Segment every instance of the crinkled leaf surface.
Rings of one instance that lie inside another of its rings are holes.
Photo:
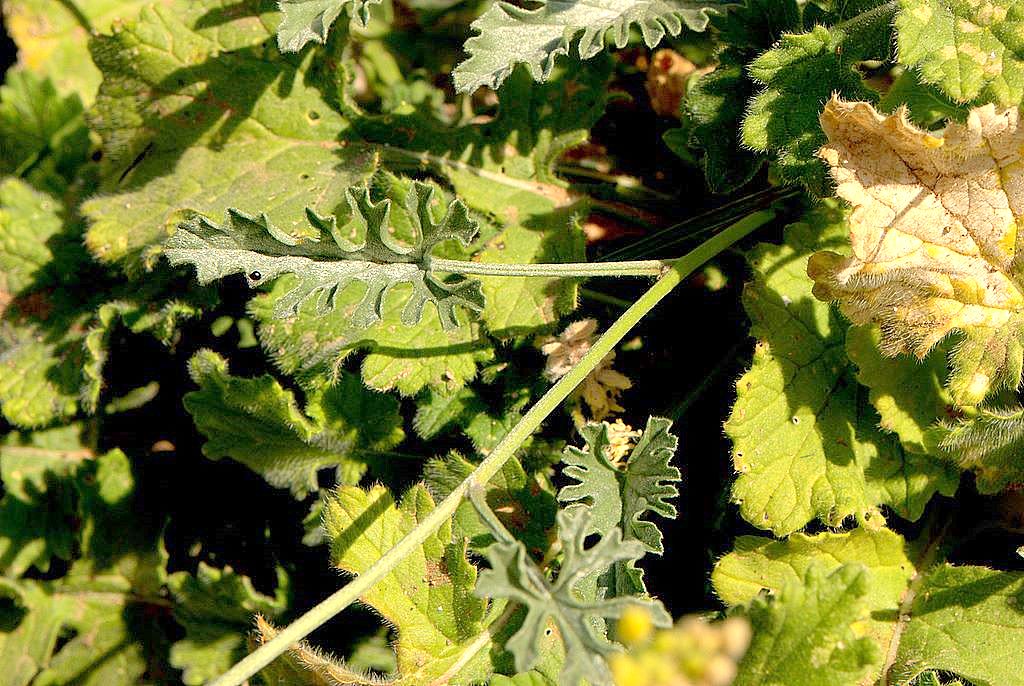
[[[89,151],[88,133],[84,123],[82,102],[77,94],[63,96],[58,93],[49,79],[23,69],[12,69],[7,74],[0,91],[0,154],[0,173],[10,174],[24,178],[36,187],[60,195],[67,187],[79,166],[86,161]]]
[[[231,666],[245,655],[246,637],[252,627],[253,617],[257,615],[273,618],[281,614],[287,606],[288,579],[281,570],[278,574],[278,586],[273,598],[257,592],[248,577],[236,573],[229,567],[220,570],[200,562],[195,575],[184,572],[176,572],[168,577],[168,587],[175,603],[174,610],[175,620],[185,628],[186,636],[172,645],[169,658],[173,667],[183,670],[182,681],[189,686],[198,686],[227,671]]]
[[[1024,214],[1024,181],[1019,151],[1024,142],[1017,109],[999,110],[989,105],[972,111],[965,125],[951,124],[941,138],[910,125],[901,113],[883,117],[868,104],[832,99],[821,116],[822,126],[830,141],[820,153],[832,169],[839,195],[855,205],[850,218],[851,257],[825,252],[816,254],[807,268],[816,282],[814,295],[826,301],[837,300],[844,313],[856,324],[875,323],[881,327],[881,350],[888,355],[911,353],[922,359],[941,339],[957,331],[959,335],[951,357],[949,386],[954,402],[971,406],[981,401],[992,391],[1019,386],[1024,360],[1024,324],[1017,222]]]
[[[310,42],[326,43],[328,31],[341,14],[347,8],[355,25],[365,27],[369,21],[371,5],[378,3],[382,0],[279,0],[278,4],[282,14],[282,20],[277,29],[277,45],[282,52],[297,52]]]
[[[742,127],[743,145],[758,151],[771,151],[777,155],[779,172],[787,181],[798,181],[817,193],[825,193],[827,185],[825,169],[813,156],[824,141],[818,121],[819,113],[831,95],[837,92],[845,97],[867,100],[875,97],[875,92],[865,86],[855,66],[863,60],[885,60],[890,52],[891,21],[895,7],[891,4],[873,1],[842,3],[843,9],[828,18],[839,23],[830,28],[818,24],[805,33],[785,34],[776,46],[749,63],[748,72],[763,88],[750,102]]]
[[[24,434],[10,432],[0,445],[0,478],[5,492],[0,502],[0,574],[6,577],[19,577],[32,566],[47,573],[52,558],[70,559],[73,547],[75,510],[73,489],[70,479],[77,469],[80,462],[93,456],[92,451],[82,447],[78,439],[79,427],[71,426]]]
[[[207,438],[202,450],[206,456],[215,459],[227,456],[244,464],[263,476],[271,485],[290,489],[298,498],[317,488],[317,471],[327,467],[337,467],[342,483],[355,482],[366,468],[359,450],[385,450],[399,443],[404,436],[396,400],[364,389],[357,378],[344,373],[335,384],[326,384],[308,394],[305,411],[299,408],[292,392],[283,388],[273,377],[242,378],[229,375],[226,361],[211,351],[200,351],[190,362],[190,374],[201,389],[185,394],[184,403],[199,429]]]
[[[902,634],[896,659],[891,672],[900,683],[904,683],[928,668],[952,672],[979,686],[1017,686],[1024,683],[1020,668],[1021,645],[1024,640],[1024,573],[986,569],[982,567],[941,565],[931,571],[916,590],[906,628]]]
[[[810,215],[805,222],[788,227],[784,246],[760,245],[749,255],[755,276],[744,292],[744,303],[752,321],[752,333],[758,340],[751,369],[737,381],[737,400],[724,429],[733,441],[733,463],[739,474],[732,493],[746,521],[780,535],[793,532],[815,518],[834,526],[850,515],[861,521],[879,520],[878,505],[889,505],[903,516],[916,520],[934,491],[951,493],[957,481],[940,461],[904,452],[896,440],[878,430],[877,419],[856,381],[845,351],[845,325],[834,312],[811,295],[812,284],[805,273],[806,259],[819,247],[842,244],[846,215],[833,205],[825,205]]]
[[[905,549],[905,542],[901,536],[887,529],[873,530],[859,528],[850,532],[817,534],[813,536],[797,533],[782,541],[773,541],[764,537],[744,536],[736,539],[734,550],[719,561],[712,575],[712,582],[719,597],[730,606],[747,604],[764,591],[777,595],[788,586],[800,586],[810,568],[816,565],[826,572],[831,572],[843,565],[859,563],[867,568],[863,601],[870,615],[867,622],[869,635],[881,648],[887,644],[894,631],[895,610],[916,571]],[[877,677],[883,664],[883,650],[871,664],[872,677]]]
[[[725,48],[717,55],[718,63],[714,70],[697,78],[687,93],[684,108],[690,119],[689,136],[693,143],[703,149],[705,177],[712,192],[727,193],[748,182],[761,167],[763,158],[742,144],[740,125],[756,86],[745,66],[759,53],[772,47],[784,32],[801,30],[802,26],[800,9],[795,0],[744,0],[744,2],[728,6],[720,15],[712,17],[711,22]]]
[[[714,8],[717,2],[696,2],[689,0],[546,0],[539,9],[527,10],[505,2],[495,2],[472,26],[479,34],[467,40],[465,47],[470,57],[456,67],[454,77],[457,90],[471,92],[482,86],[497,88],[509,75],[517,64],[525,64],[534,80],[543,81],[550,77],[557,56],[568,54],[574,44],[581,59],[590,59],[603,49],[606,31],[612,30],[614,46],[621,48],[626,45],[632,25],[637,25],[648,48],[657,45],[665,35],[677,36],[684,27],[703,32],[707,25],[709,8]]]
[[[5,0],[2,7],[6,27],[18,48],[18,61],[20,66],[43,77],[50,77],[61,93],[77,94],[86,105],[92,103],[101,80],[101,75],[91,60],[87,46],[90,31],[107,32],[117,19],[129,20],[137,16],[143,6],[150,4],[151,0],[76,0],[72,3],[55,0]]]
[[[317,88],[325,84],[314,53],[277,58],[268,44],[272,19],[258,0],[236,3],[229,0],[174,1],[145,8],[138,18],[92,40],[92,53],[105,78],[89,120],[104,142],[105,193],[82,204],[84,214],[93,222],[86,237],[91,251],[102,261],[120,263],[131,272],[138,271],[180,220],[175,211],[184,207],[209,216],[223,216],[230,207],[251,214],[262,212],[285,233],[296,233],[305,223],[304,207],[326,217],[344,203],[345,189],[368,178],[376,159],[363,147],[336,141],[346,124]],[[227,21],[209,21],[211,16],[227,17]]]
[[[981,2],[966,0],[900,0],[900,11],[896,18],[898,59],[902,62],[916,68],[926,82],[936,85],[953,100],[960,102],[979,100],[1007,105],[1018,105],[1024,96],[1024,6],[1014,0],[988,0]]]
[[[897,435],[905,449],[912,452],[936,455],[944,433],[938,424],[953,414],[952,400],[944,384],[947,374],[945,345],[931,352],[921,361],[907,357],[887,357],[880,351],[881,331],[875,326],[852,326],[847,333],[847,352],[851,361],[857,366],[857,380],[870,390],[870,401],[881,417],[880,427]]]
[[[82,525],[79,533],[78,556],[65,576],[52,580],[2,580],[0,593],[12,602],[0,604],[5,630],[0,636],[0,661],[9,666],[4,683],[20,686],[51,686],[73,683],[85,686],[134,686],[157,657],[162,641],[147,613],[166,602],[158,594],[165,577],[166,554],[159,539],[160,523],[149,521],[133,495],[134,482],[128,459],[117,449],[92,461],[81,463],[74,477]]]
[[[618,563],[633,561],[642,556],[645,550],[639,541],[623,541],[621,529],[614,528],[590,548],[583,547],[588,534],[593,530],[592,514],[587,506],[575,505],[558,513],[558,536],[565,555],[557,578],[551,582],[530,558],[525,547],[518,541],[500,540],[487,549],[486,556],[491,568],[480,573],[475,593],[487,597],[508,599],[526,606],[526,613],[518,629],[505,643],[505,648],[514,655],[516,671],[524,672],[532,668],[540,658],[540,649],[549,619],[553,621],[565,647],[565,663],[559,676],[559,685],[572,686],[584,679],[595,685],[610,684],[611,676],[603,656],[614,650],[614,645],[595,633],[593,618],[618,618],[627,607],[640,606],[651,611],[656,625],[666,626],[672,621],[659,602],[632,597],[593,600],[584,598],[576,591],[580,582]]]
[[[487,640],[478,645],[473,642],[484,630],[486,603],[472,595],[477,570],[465,559],[465,543],[452,541],[451,523],[447,522],[361,598],[397,630],[396,650],[400,678],[407,683],[429,683],[453,668],[452,683],[470,683],[486,678],[491,672]],[[331,561],[339,569],[356,575],[365,571],[434,509],[434,502],[424,487],[416,485],[406,493],[400,503],[396,503],[387,489],[379,485],[365,491],[355,487],[341,487],[327,502],[323,521],[331,544]]]
[[[271,224],[265,214],[255,218],[230,209],[227,222],[221,226],[199,216],[181,224],[165,245],[165,253],[172,265],[194,264],[200,284],[242,272],[251,285],[287,274],[295,275],[295,286],[275,303],[275,314],[280,318],[294,316],[305,301],[315,300],[320,315],[334,308],[336,295],[354,282],[362,283],[366,291],[350,319],[356,327],[366,327],[380,320],[384,299],[395,284],[408,282],[413,290],[402,311],[402,323],[410,327],[418,323],[428,302],[435,306],[444,330],[459,327],[457,307],[476,313],[483,309],[484,299],[479,282],[469,279],[443,280],[431,271],[430,258],[434,246],[452,239],[468,246],[478,231],[464,204],[454,200],[441,219],[435,222],[431,210],[437,204],[432,187],[415,181],[407,196],[406,216],[412,220],[417,234],[411,246],[396,242],[390,235],[391,199],[374,204],[366,187],[354,187],[347,192],[353,234],[363,237],[361,244],[349,240],[333,215],[325,219],[307,209],[307,217],[319,234],[309,239],[287,235]]]
[[[810,564],[797,583],[788,582],[778,594],[770,598],[759,596],[754,599],[747,613],[754,631],[754,638],[740,665],[734,686],[801,684],[808,686],[857,686],[873,664],[881,661],[881,651],[868,637],[858,637],[851,625],[865,618],[868,612],[866,598],[869,591],[868,570],[862,565],[850,562],[828,572],[821,564]]]

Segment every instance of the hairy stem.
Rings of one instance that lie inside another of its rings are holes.
[[[773,212],[763,211],[747,216],[705,242],[683,257],[673,262],[666,273],[605,331],[578,363],[543,395],[464,481],[413,529],[368,569],[282,630],[275,636],[207,686],[239,686],[299,641],[356,601],[389,573],[452,516],[471,488],[485,484],[496,474],[523,443],[645,315],[698,267],[773,218]]]

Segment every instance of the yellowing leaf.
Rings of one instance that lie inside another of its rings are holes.
[[[821,251],[808,263],[808,273],[816,282],[814,293],[821,300],[838,300],[842,311],[856,324],[877,323],[881,329],[880,349],[889,356],[910,352],[922,359],[932,347],[954,331],[963,336],[951,355],[950,390],[955,403],[975,405],[992,391],[1019,386],[1024,352],[1024,298],[1017,223],[1024,219],[1024,168],[1021,163],[1024,138],[1017,109],[999,110],[990,105],[972,110],[965,124],[951,124],[941,138],[911,125],[904,110],[885,117],[868,104],[831,99],[820,118],[829,142],[819,153],[830,167],[839,195],[855,205],[850,218],[852,257]]]

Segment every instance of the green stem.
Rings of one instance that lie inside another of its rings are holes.
[[[430,258],[430,268],[437,271],[461,274],[530,277],[590,277],[613,276],[658,276],[671,265],[673,261],[655,260],[627,261],[600,263],[567,263],[517,264],[486,263],[436,258]]]
[[[207,686],[239,686],[299,641],[356,601],[393,570],[400,562],[417,549],[452,516],[469,490],[475,486],[485,484],[495,475],[522,444],[648,312],[664,298],[686,277],[702,264],[773,218],[773,212],[763,211],[745,217],[674,262],[669,270],[605,331],[577,364],[542,396],[465,480],[412,530],[368,569],[293,622]]]

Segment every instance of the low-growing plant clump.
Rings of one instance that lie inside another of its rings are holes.
[[[1024,0],[3,0],[5,73],[0,102],[0,685],[513,686],[1024,686],[1024,121]]]

